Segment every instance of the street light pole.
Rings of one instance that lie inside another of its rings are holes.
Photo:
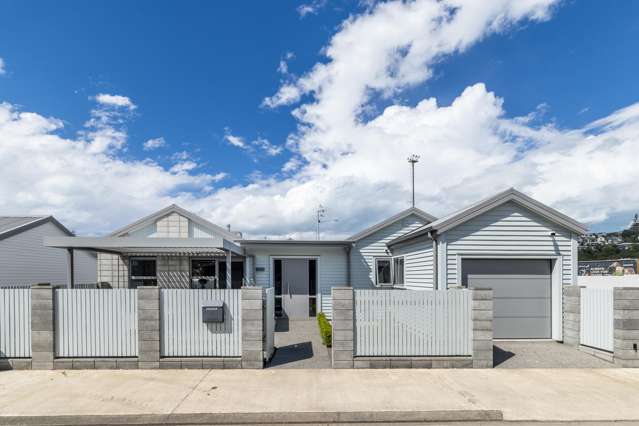
[[[415,207],[415,163],[419,162],[420,156],[416,154],[412,154],[407,159],[411,166],[412,191],[412,207]]]

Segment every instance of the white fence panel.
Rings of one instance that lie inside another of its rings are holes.
[[[354,290],[355,314],[355,356],[472,356],[472,301],[471,292],[467,290],[444,291]]]
[[[56,356],[61,357],[136,357],[138,352],[138,340],[137,291],[133,289],[57,289],[55,293],[55,314]]]
[[[16,289],[0,289],[0,358],[26,358],[31,357],[31,290],[27,288]]]
[[[264,358],[267,360],[271,358],[274,352],[275,315],[275,309],[274,288],[269,288],[265,290],[264,327],[265,331],[264,342]]]
[[[161,315],[161,357],[236,357],[241,356],[241,294],[239,289],[205,289],[201,290],[185,289],[162,289],[160,293],[161,297],[160,307]],[[203,323],[202,318],[202,304],[212,300],[222,300],[224,304],[224,323]]]
[[[610,288],[581,288],[581,311],[580,344],[608,351],[613,352],[614,348],[614,322],[613,293],[614,289]]]

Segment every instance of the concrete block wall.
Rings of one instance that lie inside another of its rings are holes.
[[[622,287],[624,288],[614,288],[614,363],[622,367],[629,367],[634,368],[639,367],[639,288]]]
[[[354,298],[353,289],[349,287],[332,287],[332,362],[333,368],[354,368]]]
[[[97,282],[109,282],[113,288],[128,288],[128,262],[120,256],[115,254],[101,253],[97,253]]]
[[[263,299],[264,290],[261,288],[245,288],[241,288],[242,336],[241,340],[242,348],[241,367],[249,369],[259,369],[263,368],[264,353],[264,343]]]
[[[172,213],[160,219],[156,223],[156,237],[163,238],[189,238],[189,222],[187,218],[176,213]]]
[[[55,352],[54,327],[54,289],[50,286],[34,286],[31,291],[31,321],[32,349],[31,368],[35,370],[49,370],[53,369],[53,365]]]
[[[160,354],[160,289],[152,287],[140,287],[137,289],[138,295],[138,360],[139,368],[144,369],[152,369],[159,368]]]
[[[472,313],[473,343],[472,368],[493,368],[493,289],[472,289]]]
[[[580,343],[581,299],[581,287],[575,285],[563,286],[563,343],[572,346],[578,347]]]

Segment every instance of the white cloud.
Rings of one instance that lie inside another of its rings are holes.
[[[5,178],[0,181],[0,200],[11,200],[11,204],[0,202],[2,213],[52,213],[74,228],[86,232],[108,231],[175,201],[219,224],[229,223],[249,236],[263,235],[306,238],[314,237],[314,208],[320,203],[328,207],[335,222],[325,224],[325,238],[344,236],[410,206],[410,177],[406,157],[413,153],[422,155],[417,168],[417,205],[439,216],[512,185],[580,220],[598,222],[613,214],[637,210],[639,173],[633,153],[639,151],[639,102],[577,129],[559,129],[543,113],[543,107],[524,117],[507,118],[503,100],[480,83],[465,88],[450,105],[441,105],[432,97],[411,105],[391,104],[392,95],[429,79],[436,63],[495,32],[502,32],[522,21],[548,19],[551,1],[506,1],[453,1],[384,2],[348,19],[336,32],[326,49],[327,61],[315,65],[307,74],[284,85],[268,103],[274,106],[306,100],[293,111],[300,129],[290,135],[286,147],[294,153],[277,176],[254,175],[250,183],[216,189],[220,174],[196,174],[197,164],[186,152],[175,154],[173,170],[148,162],[118,159],[117,150],[91,150],[92,138],[65,139],[55,134],[62,121],[20,111],[5,103],[0,110],[0,166]],[[226,132],[247,149],[262,149],[251,141]],[[127,137],[119,115],[106,122]],[[380,96],[389,107],[379,108]],[[380,108],[380,113],[360,114]]]
[[[166,142],[164,138],[163,137],[159,137],[157,138],[153,138],[146,141],[143,145],[143,149],[146,151],[153,150],[166,146]]]
[[[105,106],[120,107],[126,108],[130,110],[134,110],[138,107],[132,102],[130,98],[125,96],[117,95],[106,94],[102,93],[95,96],[96,102],[100,104]]]
[[[224,138],[227,142],[233,146],[243,149],[247,149],[249,147],[248,146],[242,137],[236,136],[231,134],[227,132],[224,137]]]
[[[298,6],[297,11],[301,18],[311,14],[316,14],[326,5],[327,1],[325,0],[314,0],[309,3],[305,3]]]
[[[228,128],[225,131],[224,139],[231,145],[246,151],[249,153],[254,154],[259,150],[268,156],[275,156],[280,154],[283,150],[282,146],[272,144],[268,139],[262,137],[258,137],[250,142],[247,142],[243,137],[231,134]]]
[[[0,75],[6,74],[5,63],[3,59],[3,58],[0,57]]]

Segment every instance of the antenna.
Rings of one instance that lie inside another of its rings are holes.
[[[420,155],[415,154],[411,154],[407,159],[411,166],[412,191],[412,207],[415,207],[415,163],[419,162],[420,156]]]
[[[317,220],[316,238],[319,242],[320,238],[320,224],[324,222],[336,222],[339,220],[337,219],[327,220],[323,220],[326,216],[326,209],[321,203],[316,210]]]

